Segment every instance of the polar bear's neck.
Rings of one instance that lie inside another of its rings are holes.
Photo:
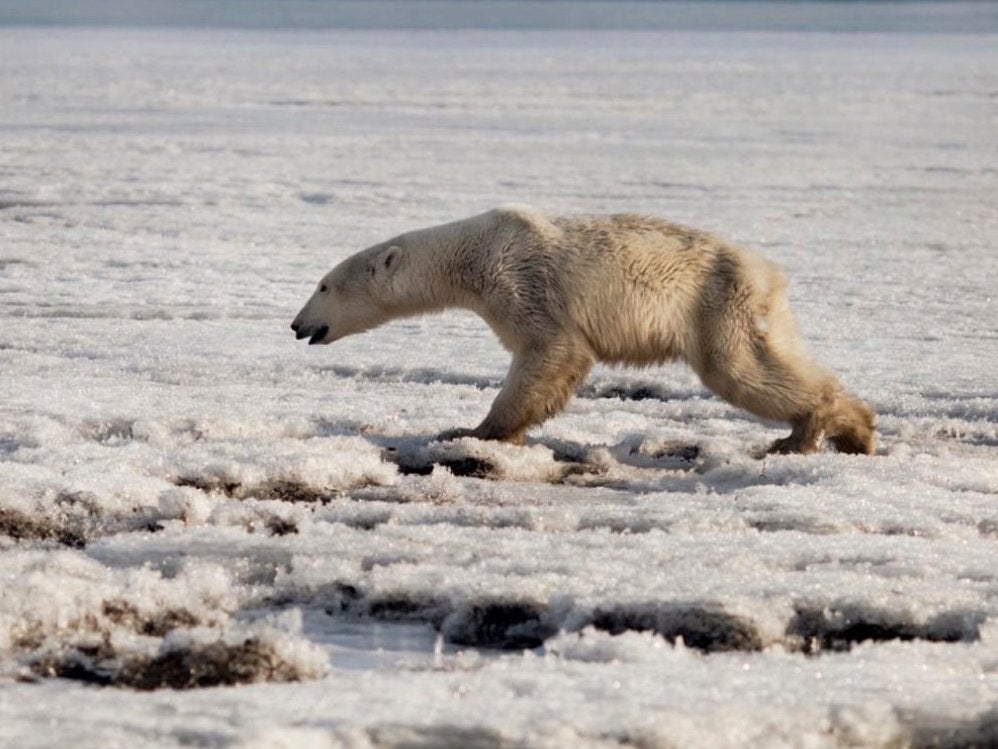
[[[480,304],[484,265],[482,261],[484,243],[488,242],[489,230],[493,217],[488,213],[460,221],[407,233],[397,240],[404,248],[404,264],[393,286],[393,305],[395,314],[408,316],[434,312],[454,307],[460,307],[478,311]]]

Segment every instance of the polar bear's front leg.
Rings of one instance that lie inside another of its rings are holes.
[[[560,412],[593,365],[595,359],[587,347],[570,340],[566,340],[528,348],[514,356],[506,381],[483,422],[466,435],[487,440],[500,440],[522,444],[527,429]]]

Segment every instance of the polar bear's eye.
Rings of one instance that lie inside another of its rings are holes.
[[[319,291],[322,293],[327,293],[328,289],[327,285],[324,283],[320,285]]]

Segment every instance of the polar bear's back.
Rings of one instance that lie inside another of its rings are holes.
[[[555,301],[564,300],[564,309],[551,309],[552,315],[565,314],[567,323],[578,330],[601,361],[641,365],[681,358],[696,358],[696,349],[700,344],[711,309],[723,306],[729,315],[733,306],[750,307],[759,300],[737,298],[740,293],[763,297],[783,281],[776,267],[759,256],[726,243],[712,235],[654,218],[629,214],[544,218],[530,213],[519,218],[531,223],[537,238],[523,246],[530,252],[536,273],[541,276],[539,266],[544,266],[545,287]]]

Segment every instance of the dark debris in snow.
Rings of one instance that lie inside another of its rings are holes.
[[[590,623],[596,628],[614,634],[620,634],[626,631],[652,631],[673,643],[681,638],[686,646],[704,652],[737,651],[757,651],[762,649],[762,641],[758,632],[751,622],[726,612],[720,607],[698,604],[649,604],[623,605],[610,608],[599,608],[593,612]]]
[[[142,655],[120,656],[107,644],[96,647],[78,647],[58,655],[46,654],[30,664],[32,671],[40,677],[62,678],[99,686],[114,686],[146,691],[166,688],[180,690],[225,685],[298,681],[312,676],[301,671],[300,667],[282,657],[273,646],[257,638],[250,638],[232,645],[221,640],[168,650],[152,656]]]
[[[825,652],[841,652],[850,650],[854,645],[865,642],[906,641],[921,640],[933,642],[970,642],[980,639],[980,628],[986,617],[982,612],[946,612],[922,623],[914,622],[898,612],[842,608],[798,607],[796,614],[788,625],[786,633],[790,644],[796,644],[802,652],[813,655]]]
[[[0,508],[0,535],[6,535],[17,540],[40,541],[51,541],[72,548],[83,548],[88,541],[82,530],[46,517],[25,514],[13,509],[5,508]]]

